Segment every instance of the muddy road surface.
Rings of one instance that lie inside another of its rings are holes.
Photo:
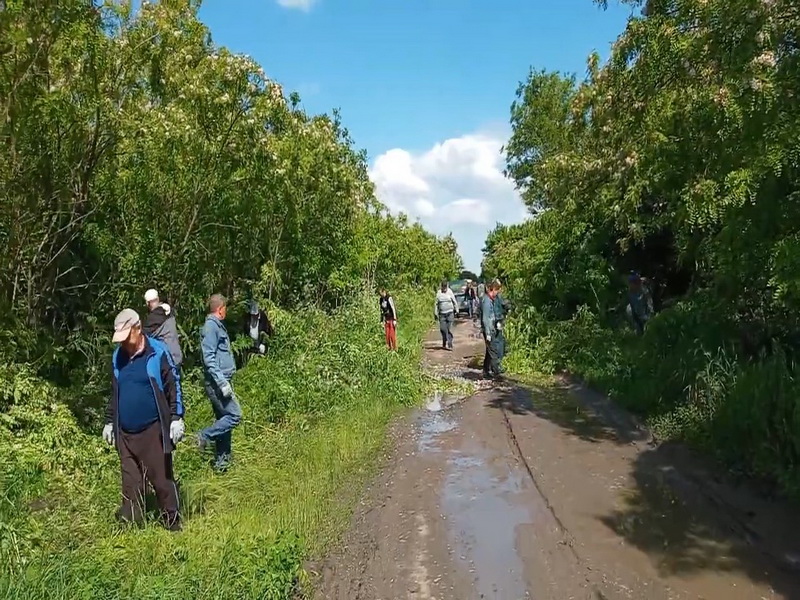
[[[800,517],[787,506],[728,483],[709,465],[680,446],[655,444],[635,420],[602,397],[578,385],[563,381],[537,386],[514,383],[480,384],[478,393],[463,400],[437,394],[428,404],[397,424],[392,431],[393,448],[380,475],[365,492],[340,547],[315,567],[317,598],[343,600],[466,600],[473,599],[600,600],[633,599],[656,600],[800,600]],[[442,351],[434,333],[426,344],[426,368],[440,377],[480,380],[480,371],[471,367],[483,347],[471,322],[457,324],[455,352]]]

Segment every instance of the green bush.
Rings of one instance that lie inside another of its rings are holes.
[[[27,368],[7,367],[0,371],[2,383],[0,434],[0,558],[3,562],[0,582],[3,598],[26,598],[291,598],[303,584],[302,562],[312,553],[320,552],[347,523],[347,498],[340,499],[343,484],[353,485],[371,472],[374,456],[384,442],[385,425],[400,407],[421,401],[426,384],[419,369],[422,338],[428,326],[429,303],[412,295],[396,294],[400,320],[400,350],[396,353],[386,351],[374,296],[358,295],[331,315],[311,308],[295,313],[275,312],[277,333],[266,356],[253,358],[235,377],[234,384],[245,414],[234,435],[234,466],[226,475],[216,475],[188,438],[179,447],[175,459],[186,524],[184,532],[173,535],[154,524],[143,530],[120,529],[113,519],[119,496],[118,464],[115,452],[100,440],[100,423],[83,433],[60,390],[35,378]],[[185,380],[188,431],[197,431],[213,418],[196,372],[189,372]]]

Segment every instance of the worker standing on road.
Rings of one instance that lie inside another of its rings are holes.
[[[497,291],[492,283],[488,287],[481,301],[481,328],[485,343],[485,353],[483,365],[483,374],[485,378],[498,378],[502,373],[499,362],[499,358],[496,321],[496,313],[494,307],[494,302]]]
[[[507,351],[507,344],[505,336],[505,325],[506,317],[510,309],[510,305],[506,299],[502,296],[502,284],[499,279],[495,279],[492,283],[496,293],[493,303],[496,321],[498,360],[498,364],[502,373],[502,363]]]
[[[231,385],[231,381],[236,369],[230,338],[223,322],[227,314],[227,300],[220,294],[213,294],[209,300],[209,312],[202,330],[201,348],[205,373],[204,384],[206,393],[211,403],[217,421],[198,433],[198,445],[203,451],[212,440],[215,444],[215,457],[214,468],[218,471],[224,471],[228,468],[231,458],[231,446],[232,430],[240,423],[242,412]]]
[[[465,292],[465,300],[467,304],[469,317],[471,319],[475,319],[476,307],[476,299],[477,299],[475,287],[472,281],[468,280],[467,286]]]
[[[154,289],[150,289],[145,292],[144,298],[149,310],[144,322],[142,329],[145,334],[161,341],[166,345],[170,352],[179,374],[183,359],[175,316],[173,311],[169,304],[161,302],[158,292]]]
[[[164,525],[171,530],[181,529],[178,495],[173,472],[172,452],[184,435],[183,408],[181,388],[171,354],[165,344],[143,333],[139,315],[133,309],[125,309],[118,314],[114,322],[113,342],[119,344],[112,355],[112,393],[106,411],[106,422],[102,435],[107,443],[116,445],[120,457],[122,501],[117,517],[126,522],[143,524],[145,509],[145,485],[148,480],[155,491]]]
[[[454,294],[447,281],[442,281],[439,292],[436,295],[434,307],[435,318],[439,321],[443,349],[452,351],[453,347],[453,339],[452,328],[458,308],[458,304]]]
[[[393,351],[397,350],[397,339],[396,335],[397,319],[397,313],[393,299],[386,289],[381,288],[379,293],[380,297],[379,304],[381,316],[381,320],[384,326],[385,336],[387,347]]]

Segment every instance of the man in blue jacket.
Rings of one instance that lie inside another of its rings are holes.
[[[215,458],[214,468],[219,471],[225,471],[230,464],[232,430],[240,423],[242,412],[231,385],[231,381],[236,369],[230,338],[223,322],[227,314],[226,299],[220,294],[213,294],[209,300],[209,312],[202,330],[201,348],[205,375],[205,390],[217,420],[212,425],[199,432],[198,441],[201,449],[205,449],[212,440],[215,444]]]
[[[497,293],[496,283],[493,282],[487,286],[486,290],[481,300],[480,316],[481,328],[485,343],[485,353],[483,365],[483,374],[485,378],[493,379],[499,378],[502,373],[499,361],[500,348],[498,336],[497,323],[497,316],[494,304]]]
[[[122,503],[118,516],[124,521],[142,524],[144,517],[145,480],[149,480],[155,491],[165,527],[174,531],[181,528],[178,496],[173,474],[172,453],[185,431],[183,419],[184,410],[180,385],[170,351],[163,343],[142,333],[142,327],[139,315],[133,309],[125,309],[117,315],[114,324],[113,342],[119,344],[112,356],[112,393],[107,409],[103,437],[107,443],[116,445],[120,458],[122,481]]]

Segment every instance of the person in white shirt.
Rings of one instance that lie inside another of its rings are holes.
[[[453,339],[452,328],[457,310],[458,305],[454,294],[447,281],[443,281],[436,295],[434,310],[435,316],[439,321],[442,338],[442,349],[453,351]]]

